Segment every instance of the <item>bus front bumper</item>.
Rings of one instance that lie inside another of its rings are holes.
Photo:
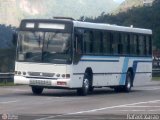
[[[34,78],[29,78],[22,76],[14,76],[14,84],[18,84],[27,85],[34,86],[49,87],[63,87],[70,88],[70,84],[68,83],[70,83],[70,79],[59,79],[61,78],[57,79],[52,78],[54,79],[44,79],[46,78],[42,79]]]

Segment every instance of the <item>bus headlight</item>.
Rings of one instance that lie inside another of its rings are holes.
[[[62,74],[62,76],[61,74],[62,78],[68,78],[66,79],[70,78],[70,74]]]
[[[22,72],[18,71],[18,75],[21,75],[21,73]]]
[[[56,77],[60,77],[60,74],[56,74]]]
[[[24,76],[28,74],[26,72],[16,71],[15,70],[15,75],[24,75]]]
[[[23,72],[23,75],[26,75],[26,72]]]
[[[66,78],[70,78],[70,74],[66,74]]]
[[[62,74],[62,78],[65,78],[65,74]]]

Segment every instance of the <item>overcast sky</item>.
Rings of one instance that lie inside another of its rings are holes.
[[[121,3],[126,0],[113,0],[118,3]]]

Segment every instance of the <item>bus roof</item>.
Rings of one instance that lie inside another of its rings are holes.
[[[24,19],[23,21],[22,19],[21,25],[26,22],[60,22],[69,23],[73,23],[74,27],[84,28],[95,29],[106,30],[117,31],[124,32],[135,33],[146,34],[150,34],[150,35],[152,34],[152,30],[148,29],[139,28],[129,27],[114,25],[102,23],[96,23],[86,22],[78,21],[70,19]]]
[[[106,30],[117,31],[126,32],[137,33],[146,34],[150,34],[150,35],[152,34],[152,30],[148,29],[139,28],[129,27],[115,25],[98,23],[83,22],[77,21],[73,21],[75,27],[86,28],[97,29]]]

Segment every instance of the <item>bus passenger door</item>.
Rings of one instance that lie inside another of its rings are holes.
[[[72,80],[73,78],[72,82],[72,86],[76,87],[74,88],[78,88],[82,87],[84,72],[83,61],[80,59],[82,59],[83,51],[82,47],[83,43],[83,34],[79,34],[75,33],[74,40],[74,47],[73,45],[74,49],[73,62],[73,70],[72,68],[73,75]]]

